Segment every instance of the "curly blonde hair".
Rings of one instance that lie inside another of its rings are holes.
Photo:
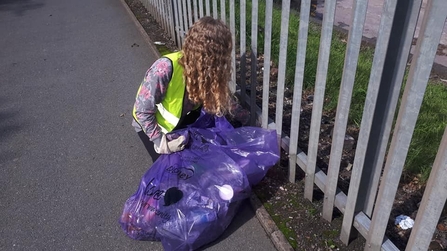
[[[231,32],[226,24],[219,20],[206,16],[197,21],[190,29],[185,39],[182,50],[182,56],[178,62],[184,67],[184,77],[189,100],[196,104],[202,104],[206,112],[220,116],[222,116],[230,112],[231,100],[232,96],[229,87],[229,82],[231,78],[231,62],[232,40]]]

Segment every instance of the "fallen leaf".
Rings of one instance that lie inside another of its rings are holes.
[[[441,223],[437,225],[437,229],[440,231],[447,231],[447,226],[445,226],[445,225]]]

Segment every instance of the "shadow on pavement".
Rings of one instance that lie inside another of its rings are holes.
[[[36,2],[31,0],[0,0],[0,11],[10,11],[14,13],[14,14],[18,16],[22,16],[24,15],[26,11],[32,10],[40,8],[44,6],[44,3],[40,2]]]
[[[17,112],[7,109],[9,110],[0,109],[0,141],[4,144],[1,149],[0,154],[0,164],[2,164],[9,160],[10,160],[14,158],[14,153],[17,152],[12,150],[7,148],[11,147],[7,144],[9,138],[15,135],[21,129],[21,125],[15,124],[11,124],[11,122],[10,122],[16,114]],[[5,102],[0,100],[0,107],[4,107]]]
[[[217,245],[222,241],[231,236],[234,232],[240,228],[247,222],[254,217],[255,217],[255,214],[250,204],[249,199],[245,199],[241,204],[238,211],[234,217],[232,221],[228,227],[220,237],[214,241],[198,249],[197,251],[202,251],[206,250],[211,247]]]

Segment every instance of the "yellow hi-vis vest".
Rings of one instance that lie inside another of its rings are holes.
[[[166,93],[164,99],[160,104],[156,104],[157,108],[156,117],[157,122],[163,133],[167,133],[172,131],[176,127],[180,120],[182,114],[183,102],[185,91],[185,85],[183,77],[183,67],[177,62],[181,56],[181,52],[177,52],[169,54],[163,56],[171,60],[173,67],[172,76],[170,81],[166,89]]]

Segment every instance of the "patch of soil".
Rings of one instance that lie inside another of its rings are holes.
[[[265,178],[253,189],[280,229],[292,245],[298,250],[363,250],[365,240],[361,236],[353,241],[349,246],[344,245],[339,239],[342,220],[342,214],[335,209],[334,220],[330,223],[322,219],[323,194],[317,187],[314,192],[314,198],[313,203],[304,198],[304,174],[301,170],[297,170],[296,183],[289,183],[287,179],[288,175],[288,159],[287,154],[283,153],[279,164],[271,168]],[[402,214],[415,218],[422,196],[424,188],[417,177],[405,175],[401,180],[386,234],[399,249],[405,249],[411,230],[402,230],[394,224],[394,218]],[[177,50],[175,44],[150,15],[139,0],[124,0],[128,5],[151,39],[162,44],[171,51]],[[338,186],[346,195],[348,191],[351,172],[359,130],[356,126],[349,124],[342,158]],[[322,118],[317,165],[326,173],[330,155],[332,132],[335,116],[335,112],[324,112]],[[302,109],[300,118],[299,147],[307,154],[313,97],[312,91],[305,91],[302,97]],[[447,244],[447,217],[442,217],[433,237],[430,250],[446,250]],[[284,109],[282,130],[288,134],[290,131],[293,90],[286,88],[284,95]],[[278,70],[272,62],[270,76],[270,83],[269,114],[276,114],[276,81]],[[260,55],[257,59],[257,83],[262,83],[264,58]],[[247,67],[245,79],[248,95],[250,87],[250,58],[248,55],[245,62]],[[262,97],[262,86],[256,85],[257,104],[261,107]],[[238,69],[240,60],[238,57]]]
[[[323,206],[323,193],[318,189],[314,189],[314,200],[311,202],[304,198],[304,173],[300,171],[297,172],[297,183],[290,183],[287,178],[288,176],[288,162],[287,155],[283,153],[279,164],[269,170],[267,175],[254,189],[255,193],[264,204],[265,207],[279,228],[285,235],[291,245],[297,250],[363,250],[366,241],[361,237],[356,239],[347,246],[343,244],[339,238],[342,221],[341,213],[336,209],[334,213],[334,221],[328,222],[322,218],[321,214]]]
[[[171,51],[176,51],[177,49],[174,41],[170,39],[163,29],[158,25],[156,21],[148,12],[143,4],[138,0],[125,0],[125,1],[133,13],[136,18],[140,23],[149,37],[153,42],[158,42],[164,46]]]

